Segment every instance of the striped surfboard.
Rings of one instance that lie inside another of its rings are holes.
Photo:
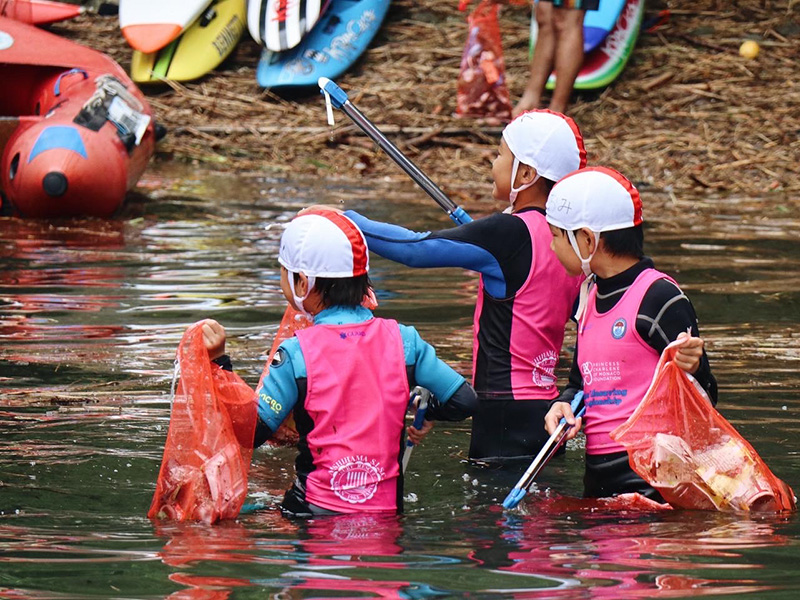
[[[248,0],[247,14],[248,28],[254,40],[268,49],[275,52],[285,51],[298,45],[307,32],[311,30],[327,7],[329,0]]]

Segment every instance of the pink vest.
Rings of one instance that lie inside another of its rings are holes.
[[[654,269],[647,269],[641,273],[612,310],[600,315],[596,309],[596,286],[590,291],[585,315],[579,327],[578,338],[578,363],[582,374],[586,408],[585,418],[586,454],[607,454],[624,451],[625,447],[613,441],[608,433],[626,421],[640,403],[651,383],[660,355],[641,338],[636,329],[636,320],[643,297],[654,282],[660,279],[666,279],[674,283],[668,276]]]
[[[315,424],[306,440],[316,468],[308,476],[306,484],[306,500],[318,506],[341,513],[396,511],[401,445],[405,414],[409,399],[409,388],[405,365],[403,345],[399,327],[395,321],[376,318],[362,323],[343,325],[318,325],[296,332],[307,367],[307,394],[304,407]]]
[[[569,275],[550,248],[552,237],[544,215],[537,211],[528,211],[513,215],[523,220],[528,229],[532,244],[532,256],[530,272],[525,282],[513,297],[506,299],[494,299],[486,296],[481,276],[478,298],[473,323],[473,369],[477,363],[478,348],[480,343],[480,319],[486,303],[490,302],[494,304],[513,303],[509,348],[497,350],[483,348],[485,352],[494,354],[505,353],[506,357],[494,357],[493,362],[496,369],[507,369],[509,359],[511,390],[490,390],[494,394],[507,394],[516,400],[549,399],[555,398],[558,394],[555,371],[564,337],[565,326],[571,316],[583,276],[575,277]],[[475,383],[475,374],[473,370],[473,384]]]

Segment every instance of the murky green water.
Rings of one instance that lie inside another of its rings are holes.
[[[153,491],[169,419],[167,400],[175,348],[187,324],[211,315],[227,326],[237,370],[255,384],[284,306],[277,279],[275,256],[280,229],[263,227],[287,221],[297,209],[312,202],[345,203],[374,216],[422,229],[447,226],[445,217],[410,184],[382,183],[359,188],[288,184],[253,177],[169,172],[152,169],[121,217],[113,221],[78,221],[56,225],[15,219],[0,219],[0,598],[351,598],[500,597],[561,599],[683,597],[710,595],[752,599],[797,597],[800,525],[795,515],[747,517],[697,512],[618,513],[553,502],[555,495],[577,496],[581,491],[582,453],[570,447],[565,460],[548,467],[522,510],[504,513],[498,506],[520,473],[479,470],[462,463],[468,444],[467,424],[438,428],[413,457],[405,492],[413,495],[402,518],[339,517],[294,524],[270,509],[218,526],[155,526],[144,517]],[[800,214],[797,199],[682,199],[645,195],[648,252],[682,283],[696,305],[721,389],[720,408],[786,482],[800,489],[798,414],[800,407]],[[372,274],[380,293],[381,313],[412,324],[464,373],[469,369],[474,278],[457,270],[412,271],[374,258]],[[251,474],[252,499],[274,505],[291,480],[292,449],[258,449]]]

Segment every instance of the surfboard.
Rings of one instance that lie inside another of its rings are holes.
[[[613,82],[623,70],[631,55],[638,37],[644,13],[644,0],[628,0],[615,26],[599,47],[585,56],[583,64],[574,84],[574,89],[589,90],[604,87]],[[555,88],[556,75],[552,73],[547,83],[547,90]]]
[[[600,0],[598,10],[592,11],[586,11],[584,19],[583,34],[584,32],[584,52],[589,53],[600,45],[614,28],[619,18],[626,3],[626,0]]]
[[[34,25],[45,25],[73,18],[83,13],[84,9],[82,6],[49,0],[0,0],[0,15]]]
[[[337,78],[353,65],[369,45],[382,24],[390,5],[390,0],[331,0],[328,10],[314,29],[294,49],[277,54],[265,49],[257,67],[257,80],[262,87],[275,88],[316,86],[320,77]]]
[[[613,29],[625,5],[625,0],[600,0],[598,10],[592,11],[586,11],[583,25],[584,47],[584,53],[589,53],[599,46]],[[534,9],[531,19],[530,52],[532,56],[537,36],[538,30],[536,20],[536,14]]]
[[[202,76],[219,66],[231,53],[241,38],[246,28],[246,0],[214,0],[198,18],[175,40],[160,50],[153,53],[133,52],[130,71],[133,81],[140,83],[160,82],[164,80],[183,81],[193,80]]]
[[[197,19],[212,1],[209,0],[120,0],[119,15],[120,26],[124,37],[132,48],[147,53],[156,52],[177,38],[186,27]]]
[[[262,45],[268,50],[276,52],[282,52],[296,47],[307,33],[314,27],[329,4],[329,0],[249,0],[247,20],[251,35],[255,41]]]

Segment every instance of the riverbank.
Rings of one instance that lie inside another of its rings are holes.
[[[595,94],[577,94],[570,110],[585,135],[590,163],[616,167],[643,188],[652,187],[679,197],[682,193],[761,197],[778,192],[800,192],[800,6],[795,0],[735,2],[735,8],[713,0],[698,0],[687,10],[682,2],[651,3],[647,16],[669,7],[670,19],[653,32],[643,32],[625,72],[610,87]],[[330,177],[339,179],[404,178],[402,172],[340,113],[332,133],[326,124],[323,100],[317,93],[285,99],[259,87],[254,77],[260,49],[248,36],[221,69],[196,82],[145,88],[158,119],[170,130],[155,159],[196,161],[224,169],[265,172],[280,177]],[[465,14],[458,12],[455,0],[422,3],[411,0],[395,0],[382,30],[356,67],[338,81],[357,105],[423,169],[452,196],[467,206],[485,191],[501,128],[474,120],[455,118],[455,88],[465,36]],[[506,64],[512,100],[518,98],[526,82],[529,8],[506,6],[501,16]],[[116,19],[87,16],[54,28],[56,32],[109,54],[127,68],[132,52],[121,37]],[[762,49],[757,59],[742,59],[737,50],[744,39],[756,39]]]

